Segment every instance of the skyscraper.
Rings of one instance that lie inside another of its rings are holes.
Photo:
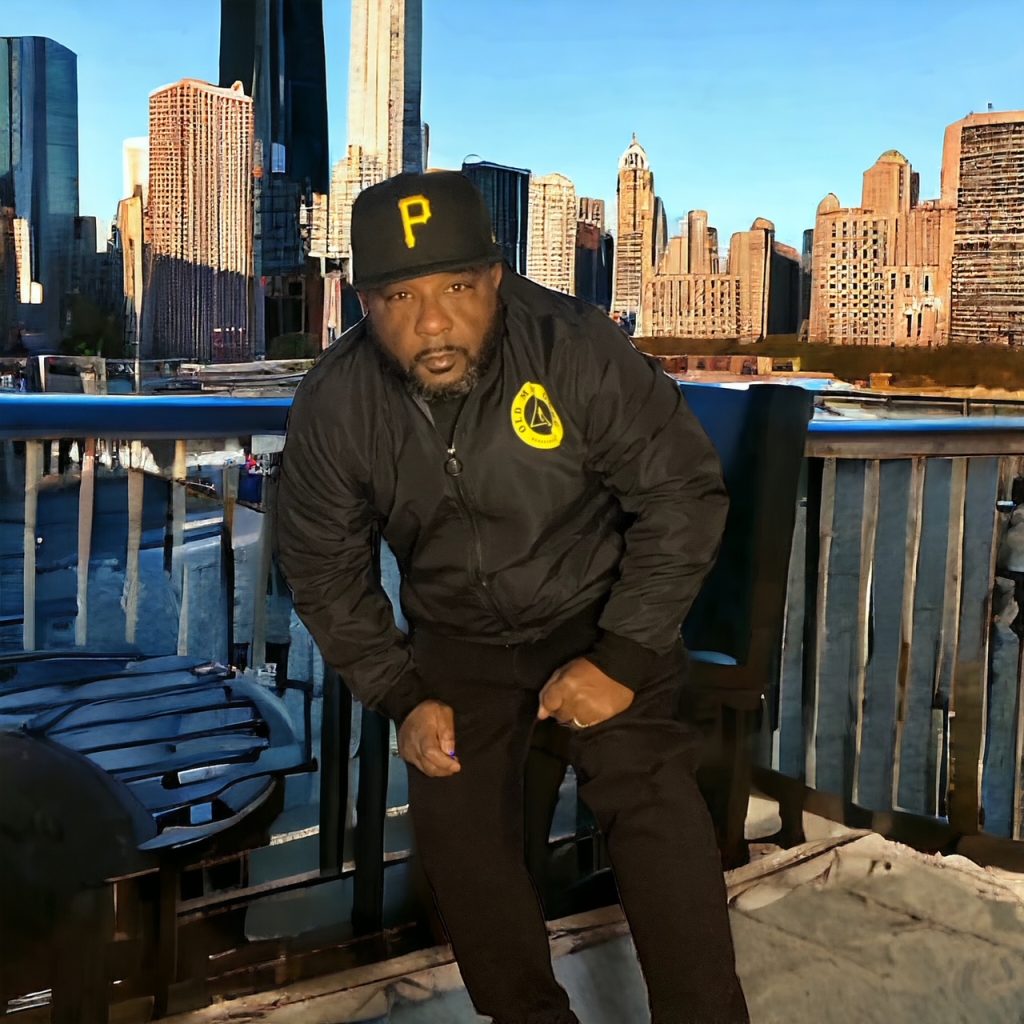
[[[564,175],[556,173],[532,178],[529,187],[529,224],[527,276],[546,287],[568,294],[575,292],[575,270],[577,203],[576,191],[572,181]]]
[[[130,197],[136,194],[136,189],[140,189],[144,206],[148,199],[149,159],[149,138],[144,136],[125,139],[122,146],[123,176],[122,193],[124,197]]]
[[[515,272],[525,275],[527,271],[527,252],[529,232],[530,174],[528,170],[477,160],[466,160],[462,166],[462,173],[474,183],[481,193],[490,213],[496,241],[501,248],[505,259]]]
[[[605,230],[605,205],[603,200],[580,196],[578,202],[575,249],[575,295],[609,312],[612,296],[612,275],[614,244],[611,234]]]
[[[35,37],[0,37],[0,207],[13,210],[14,237],[18,261],[19,288],[13,313],[20,325],[46,347],[57,347],[62,333],[73,258],[75,221],[78,214],[78,136],[77,55],[50,39]]]
[[[188,79],[157,90],[150,97],[150,180],[145,232],[150,262],[148,286],[143,306],[143,350],[146,357],[180,357],[200,361],[234,361],[251,357],[250,297],[253,269],[253,213],[252,200],[253,104],[240,83],[230,90]]]
[[[655,243],[655,208],[654,177],[650,169],[647,155],[634,134],[631,143],[620,159],[617,190],[617,212],[618,228],[615,253],[614,290],[613,309],[617,312],[634,315],[639,312],[645,284],[653,272]]]
[[[947,342],[949,326],[949,270],[954,206],[939,201],[918,202],[917,177],[905,155],[889,149],[864,173],[861,207],[843,208],[836,194],[828,194],[818,206],[813,237],[812,275],[808,340],[836,344],[886,345],[933,345]]]
[[[302,209],[314,206],[313,196],[329,194],[329,154],[325,55],[322,0],[221,0],[220,87],[228,90],[238,80],[253,101],[254,135],[253,143],[254,283],[251,298],[251,333],[257,354],[277,335],[302,330],[311,315],[306,308],[305,250],[300,224]]]
[[[422,0],[352,0],[349,94],[348,145],[361,147],[364,156],[379,161],[380,180],[402,172],[423,171],[423,127],[421,117],[422,44]]]
[[[951,343],[997,343],[1024,347],[1024,130],[1024,111],[974,113],[946,130],[942,171],[942,203],[956,206],[951,262]]]
[[[396,174],[423,171],[428,130],[421,120],[422,0],[352,0],[349,89],[348,143],[345,158],[334,167],[331,184],[330,219],[330,247],[343,261],[349,258],[349,228],[352,204],[361,190]]]
[[[325,53],[322,0],[221,0],[221,21],[219,87],[229,90],[235,81],[242,81],[245,93],[253,99],[255,131],[262,153],[261,169],[264,177],[280,175],[301,187],[326,195],[329,187],[329,158]]]
[[[735,339],[746,344],[763,339],[769,331],[770,290],[775,226],[769,221],[759,217],[748,232],[736,232],[731,237],[728,264],[724,271],[720,267],[717,230],[709,224],[707,211],[693,210],[686,217],[686,233],[671,238],[651,277],[645,281],[641,320],[644,335],[694,339]]]

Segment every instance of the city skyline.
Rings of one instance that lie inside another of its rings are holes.
[[[999,49],[970,43],[1014,16],[1014,4],[996,0],[961,11],[952,3],[910,4],[919,15],[910,48],[903,33],[880,33],[869,3],[851,20],[845,7],[797,2],[765,10],[750,3],[726,5],[715,11],[677,10],[676,4],[654,3],[652,41],[640,40],[631,50],[613,44],[616,10],[610,2],[543,4],[525,0],[510,18],[471,18],[468,0],[425,1],[423,24],[423,117],[431,126],[431,166],[458,167],[471,151],[488,160],[569,176],[579,193],[614,203],[617,161],[634,130],[647,148],[673,233],[688,209],[712,208],[723,239],[748,227],[758,215],[773,219],[779,240],[797,245],[823,194],[856,194],[862,174],[882,152],[897,147],[920,170],[922,195],[937,195],[943,127],[974,109],[1019,109],[1024,99],[1018,68],[1024,63],[1024,44],[1015,33],[999,34]],[[109,59],[109,33],[75,3],[8,0],[4,34],[48,36],[79,54],[82,212],[109,221],[121,195],[121,142],[144,132],[149,93],[183,76],[217,80],[219,4],[186,0],[172,13],[158,5],[112,0],[110,14],[128,36],[116,62]],[[325,5],[332,164],[345,153],[350,3]],[[841,28],[844,46],[836,49],[829,42]]]

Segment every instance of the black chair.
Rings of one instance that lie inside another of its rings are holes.
[[[682,633],[691,657],[691,673],[681,697],[680,713],[700,726],[709,740],[699,778],[715,823],[725,865],[731,867],[747,862],[744,826],[751,785],[753,735],[768,696],[773,723],[777,715],[776,699],[787,593],[788,573],[808,424],[813,412],[813,395],[799,388],[783,385],[753,385],[744,390],[681,384],[684,395],[717,450],[731,502],[719,556],[685,622]]]

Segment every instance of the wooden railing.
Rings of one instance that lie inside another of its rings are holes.
[[[922,825],[944,825],[952,837],[977,834],[1022,839],[1022,624],[1015,609],[1021,575],[1006,562],[1013,545],[1003,544],[1015,508],[1024,498],[1024,418],[932,418],[925,420],[815,421],[808,445],[805,486],[794,541],[781,672],[758,748],[759,763],[832,800],[818,800],[818,808],[885,829],[896,817],[910,815]]]

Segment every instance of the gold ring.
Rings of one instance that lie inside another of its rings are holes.
[[[582,729],[589,728],[590,724],[581,723],[576,717],[573,717],[572,722],[575,727]]]

